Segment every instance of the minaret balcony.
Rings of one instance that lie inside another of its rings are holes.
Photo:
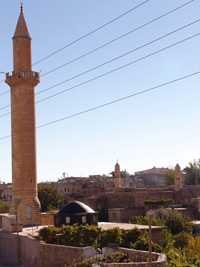
[[[11,75],[9,74],[11,73],[6,73],[6,83],[9,85],[17,84],[21,83],[30,84],[36,86],[40,81],[40,77],[38,72],[28,71],[13,71]]]

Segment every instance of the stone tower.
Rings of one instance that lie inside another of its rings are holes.
[[[179,164],[178,163],[175,167],[175,190],[178,191],[182,188],[182,185],[181,172]]]
[[[23,13],[22,5],[21,10],[13,39],[13,51],[14,69],[11,75],[6,74],[6,83],[11,87],[11,119],[12,141],[12,198],[9,213],[11,215],[17,215],[20,219],[23,225],[41,225],[41,208],[37,193],[37,180],[36,157],[36,130],[35,107],[35,86],[40,82],[39,73],[32,71],[32,51],[31,38]]]
[[[120,167],[118,163],[118,161],[115,166],[115,188],[117,188],[121,187],[121,178],[120,171]]]

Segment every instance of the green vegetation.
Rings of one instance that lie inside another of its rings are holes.
[[[9,208],[10,204],[11,203],[0,200],[0,213],[8,213],[9,212]]]
[[[195,185],[200,184],[200,159],[196,160],[193,160],[193,162],[189,162],[189,166],[186,166],[186,168],[184,170],[186,174],[186,184],[193,185]]]
[[[175,172],[174,168],[169,168],[163,175],[165,184],[168,185],[174,185],[175,183]]]
[[[105,259],[105,262],[110,263],[123,263],[129,262],[133,261],[129,258],[127,256],[125,253],[119,251],[115,251],[117,252],[109,253]]]
[[[186,232],[192,234],[193,228],[193,224],[191,223],[189,218],[183,215],[176,210],[171,210],[166,212],[163,208],[163,210],[160,210],[160,214],[159,215],[162,219],[164,222],[166,227],[170,230],[173,235],[175,235],[181,232]]]
[[[75,246],[92,246],[96,249],[101,248],[108,245],[108,243],[116,243],[123,247],[136,249],[139,250],[148,250],[149,246],[149,240],[147,231],[142,231],[135,227],[134,229],[127,231],[122,231],[118,228],[115,228],[104,231],[99,227],[92,225],[80,225],[76,224],[72,226],[67,226],[63,225],[62,227],[58,228],[51,226],[42,228],[39,232],[39,239],[51,244],[55,244],[58,243],[62,245]],[[152,219],[152,224],[158,226],[166,226],[163,230],[163,245],[162,247],[152,241],[152,251],[160,253],[161,252],[167,255],[168,261],[168,267],[191,267],[200,266],[200,237],[192,235],[193,230],[193,226],[188,218],[175,210],[166,211],[162,208],[159,212],[159,219]],[[120,262],[129,261],[127,257],[118,252],[116,254],[112,254],[105,260],[109,262]],[[148,225],[149,222],[147,217],[141,216],[133,216],[130,220],[131,223]],[[89,260],[84,259],[78,263],[75,262],[70,266],[75,267],[90,267],[97,258]]]
[[[41,208],[42,212],[52,209],[57,209],[64,201],[63,197],[59,190],[56,188],[50,185],[46,185],[42,186],[38,186],[38,197],[40,201],[41,205]]]
[[[145,206],[149,208],[150,209],[154,208],[154,209],[162,207],[168,207],[169,205],[174,203],[174,200],[172,199],[163,199],[159,200],[146,200],[145,202]]]
[[[129,221],[129,223],[136,224],[145,225],[149,225],[149,218],[148,218],[144,216],[141,215],[137,216],[132,216]],[[165,224],[161,219],[159,216],[158,219],[156,219],[152,218],[152,225],[155,226],[165,226]]]
[[[163,209],[159,209],[159,219],[152,219],[152,225],[161,225],[167,227],[163,231],[163,248],[152,242],[153,251],[158,252],[162,252],[167,255],[168,261],[168,267],[191,267],[200,266],[200,237],[192,235],[194,225],[191,223],[189,218],[176,211],[177,210],[166,211]],[[139,236],[138,241],[130,245],[131,248],[148,250],[148,236],[145,236],[145,232],[144,234]],[[141,216],[135,216],[130,219],[131,224],[132,223],[148,224],[148,218]]]
[[[117,252],[109,253],[105,259],[102,259],[98,257],[92,257],[88,259],[82,258],[83,259],[79,262],[78,263],[75,259],[70,266],[71,267],[92,267],[92,264],[97,262],[98,261],[102,261],[108,263],[123,263],[132,262],[132,260],[124,253],[119,251],[115,251]]]
[[[45,227],[39,230],[39,239],[44,241],[47,243],[54,244],[59,243],[60,245],[75,246],[81,247],[82,246],[92,246],[96,249],[97,247],[101,248],[106,246],[110,243],[116,243],[124,247],[128,248],[133,247],[144,250],[149,246],[142,243],[145,238],[148,244],[148,237],[147,232],[141,231],[137,228],[124,232],[118,228],[113,228],[106,231],[102,230],[102,228],[92,225],[81,225],[75,224],[71,226],[67,225],[67,226],[63,225],[60,229],[53,226]],[[162,251],[162,248],[156,244],[153,247],[153,251]]]

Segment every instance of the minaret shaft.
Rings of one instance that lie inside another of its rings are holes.
[[[32,69],[32,56],[31,58],[32,50],[31,39],[24,37],[13,37],[13,45],[14,49],[13,54],[14,66],[14,70],[15,72],[20,71],[31,71]]]
[[[12,198],[9,213],[12,215],[17,214],[24,225],[37,225],[41,223],[40,204],[37,195],[37,184],[36,149],[36,129],[35,106],[35,87],[39,82],[39,74],[36,72],[32,72],[31,38],[24,18],[23,12],[21,11],[13,39],[13,48],[14,70],[11,75],[7,74],[6,77],[6,82],[11,88],[11,118],[12,140]]]

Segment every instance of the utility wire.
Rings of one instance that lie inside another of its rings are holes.
[[[151,53],[138,59],[121,66],[112,70],[95,77],[81,83],[54,94],[40,100],[36,101],[36,103],[39,103],[45,101],[58,95],[62,94],[66,92],[74,89],[83,85],[91,82],[105,76],[114,72],[122,69],[136,63],[152,56],[168,49],[184,42],[196,37],[200,35],[200,33],[196,33],[198,34],[193,35],[175,43],[161,49]],[[66,81],[64,81],[51,87],[52,88],[64,83],[68,81],[67,79]],[[5,116],[11,113],[6,113],[8,114],[3,114],[1,117]]]
[[[103,104],[77,113],[61,118],[57,120],[52,121],[38,126],[35,128],[40,128],[65,120],[81,115],[98,109],[114,104],[142,94],[152,91],[157,89],[174,83],[191,77],[200,74],[200,71],[198,71],[181,77],[167,82],[153,87],[147,89],[124,97],[120,98],[117,99]],[[11,137],[11,135],[7,136],[5,136],[0,138],[0,140],[2,140]]]
[[[4,106],[0,108],[0,110],[2,110],[6,108],[12,106],[10,104],[5,106]]]
[[[129,10],[126,12],[115,18],[101,26],[94,30],[75,40],[63,47],[54,52],[38,61],[33,64],[33,66],[39,63],[52,56],[68,47],[89,36],[94,33],[107,26],[117,20],[131,12],[136,9],[148,2],[150,0],[147,0]],[[193,0],[189,2],[195,1]]]
[[[0,93],[0,96],[5,94],[9,93],[9,90],[6,91],[2,93]],[[5,80],[4,79],[4,81],[5,81]]]
[[[141,29],[158,20],[178,10],[182,8],[193,1],[195,0],[192,0],[164,14],[142,25],[120,36],[115,39],[112,40],[106,43],[101,46],[97,47],[97,48],[74,59],[60,66],[49,71],[45,73],[40,76],[41,77],[45,76],[68,65],[87,56],[103,48],[120,39],[125,37],[134,32]]]
[[[10,112],[8,113],[6,113],[2,115],[0,115],[0,118],[8,115],[12,113]]]
[[[173,34],[190,26],[200,21],[200,19],[197,20],[192,22],[173,31],[164,35],[149,42],[140,46],[125,53],[108,61],[94,67],[90,69],[76,75],[66,80],[54,85],[50,87],[40,91],[41,92],[36,93],[36,95],[40,94],[49,90],[55,87],[72,80],[90,72],[108,64],[112,62],[130,54],[147,46],[156,42]]]
[[[91,51],[64,64],[48,72],[41,75],[40,77],[42,77],[55,71],[76,61],[79,60],[84,57],[95,52],[112,43],[134,32],[162,18],[180,9],[193,2],[195,0],[192,0],[188,2],[166,13],[144,24],[134,29],[129,32],[124,34],[113,40]],[[9,93],[9,90],[6,91],[0,94],[0,96],[4,94]],[[44,60],[46,58],[44,58],[39,61],[34,64],[40,63],[39,62]],[[63,49],[67,47],[72,44],[72,43],[62,48]],[[0,83],[4,81],[6,80],[2,80]],[[61,51],[59,50],[54,53]],[[7,107],[6,105],[5,109]]]
[[[42,99],[37,101],[36,103],[38,103],[54,97],[61,94],[76,88],[81,86],[90,82],[98,79],[114,72],[120,70],[133,64],[140,61],[152,56],[168,49],[182,43],[200,35],[200,33],[198,33],[196,34],[191,36],[173,44],[156,51],[138,59],[121,66],[112,70],[95,77],[79,84],[72,87],[59,92]],[[65,81],[57,85],[55,86],[57,86],[65,82]]]

